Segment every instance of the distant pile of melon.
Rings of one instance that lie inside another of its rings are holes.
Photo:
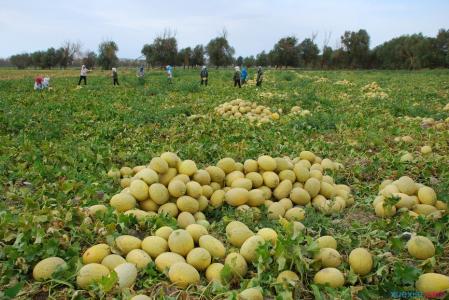
[[[302,117],[311,115],[311,112],[308,110],[303,109],[299,106],[293,106],[290,111],[290,114],[288,115],[297,115],[302,116]]]
[[[420,118],[421,122],[421,126],[425,128],[434,128],[438,130],[449,128],[449,118],[448,118],[445,120],[436,120],[432,118]]]
[[[277,92],[274,93],[269,91],[263,91],[257,94],[261,98],[269,99],[273,98],[282,99],[287,99],[289,95],[290,94],[285,93],[281,93]],[[296,95],[295,91],[294,93],[293,91],[292,95]]]
[[[225,118],[246,119],[251,122],[260,123],[267,123],[274,120],[278,120],[280,117],[278,112],[274,112],[268,107],[261,105],[256,104],[258,103],[243,100],[241,99],[236,99],[229,102],[226,102],[220,105],[215,108],[215,113],[220,116]]]
[[[415,120],[420,121],[421,127],[424,128],[433,128],[437,130],[443,130],[447,128],[449,128],[449,117],[445,118],[447,119],[435,120],[434,118],[426,117],[422,117],[418,116],[414,117],[408,116],[404,116],[402,117],[398,117],[408,121],[412,121]]]
[[[389,97],[389,95],[380,87],[378,83],[374,82],[371,82],[361,88],[361,91],[364,97],[370,99],[384,99]]]
[[[379,193],[372,203],[377,216],[385,218],[391,217],[399,213],[406,213],[413,217],[424,216],[430,218],[439,218],[448,211],[448,205],[444,202],[437,199],[437,194],[432,188],[416,182],[411,178],[407,176],[404,176],[395,181],[391,180],[384,180],[379,187]]]
[[[314,77],[317,79],[313,82],[316,83],[325,83],[330,82],[330,79],[325,77]]]
[[[257,80],[256,82],[257,75],[254,75],[253,79],[249,79],[247,80],[245,85],[243,85],[243,86],[247,85],[245,86],[256,86]]]
[[[354,84],[354,83],[348,80],[344,79],[342,80],[341,80],[334,82],[334,85],[351,86],[355,85]]]
[[[286,157],[274,157],[263,155],[256,160],[248,159],[241,163],[231,158],[223,158],[215,165],[208,166],[201,170],[193,160],[182,160],[173,152],[166,152],[152,159],[149,164],[133,167],[123,167],[119,170],[110,170],[108,176],[119,178],[123,190],[110,198],[110,204],[118,213],[133,214],[138,220],[160,213],[167,214],[178,219],[178,225],[182,228],[197,222],[207,222],[203,213],[207,208],[216,209],[225,204],[242,211],[250,210],[259,215],[262,204],[267,207],[269,218],[274,219],[284,218],[300,221],[305,218],[305,207],[311,205],[317,210],[327,215],[341,212],[345,208],[353,204],[354,200],[349,186],[335,183],[334,179],[325,173],[344,167],[328,158],[323,159],[308,151],[302,151],[299,156],[293,159]],[[97,205],[90,208],[91,214],[106,207]]]

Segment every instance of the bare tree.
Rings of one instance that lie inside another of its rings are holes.
[[[331,64],[331,62],[333,50],[330,46],[329,48],[329,44],[331,37],[332,33],[331,31],[327,32],[325,30],[324,34],[322,51],[321,52],[321,68],[325,68],[324,67],[328,68]]]
[[[62,51],[62,55],[60,63],[61,67],[65,68],[73,63],[74,59],[79,58],[81,58],[81,50],[82,46],[80,41],[74,42],[69,41],[65,41],[61,47]]]
[[[177,31],[175,30],[170,29],[172,28],[165,28],[163,33],[156,38],[158,38],[165,39],[176,38]]]
[[[318,35],[318,32],[312,32],[311,37],[312,38],[310,38],[313,43]]]
[[[323,45],[323,49],[328,46],[332,35],[332,31],[328,31],[330,32],[324,32]]]

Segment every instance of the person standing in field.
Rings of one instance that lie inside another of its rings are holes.
[[[241,77],[241,84],[245,84],[246,82],[247,75],[248,75],[246,67],[244,67],[242,68]]]
[[[167,75],[168,81],[171,85],[173,77],[173,72],[172,67],[171,65],[167,65],[166,68]]]
[[[145,82],[145,78],[144,80],[145,74],[144,67],[142,64],[137,70],[137,75],[139,85],[140,84],[144,84]]]
[[[259,66],[257,72],[256,82],[256,86],[260,86],[259,87],[262,85],[263,77],[263,71],[261,66]]]
[[[118,79],[118,75],[117,70],[114,66],[114,68],[112,68],[112,73],[113,83],[114,87],[115,85],[119,85]]]
[[[80,73],[80,77],[79,80],[78,85],[80,85],[82,80],[84,81],[84,85],[87,85],[87,74],[89,71],[86,67],[85,65],[82,65]]]
[[[201,85],[203,85],[203,83],[206,87],[208,84],[208,71],[206,66],[203,66],[201,71],[200,73],[201,81]]]
[[[234,87],[239,86],[240,89],[241,87],[241,74],[240,69],[237,65],[235,68],[234,77],[233,75],[234,83]]]
[[[144,67],[142,64],[139,68],[138,73],[138,75],[136,75],[140,78],[143,78],[145,74],[144,73]]]

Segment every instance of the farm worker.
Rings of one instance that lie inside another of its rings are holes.
[[[248,74],[247,71],[246,67],[243,67],[241,74],[241,83],[244,84],[246,83],[246,79]]]
[[[209,85],[208,84],[208,71],[206,66],[203,66],[201,71],[200,74],[201,80],[201,84],[202,86],[204,82],[205,86]]]
[[[173,73],[172,66],[168,65],[166,67],[167,76],[169,83],[172,83]]]
[[[82,80],[83,80],[85,85],[87,85],[87,74],[89,70],[87,69],[85,65],[82,65],[80,73],[80,77],[79,80],[78,85],[80,85]]]
[[[50,78],[46,76],[46,77],[43,78],[42,87],[43,88],[49,88],[49,84]]]
[[[112,73],[113,83],[114,87],[115,85],[119,85],[118,79],[118,75],[117,70],[114,66],[114,68],[112,68]]]
[[[235,66],[235,70],[233,78],[234,80],[234,87],[239,86],[240,89],[241,87],[241,74],[239,66]]]
[[[144,76],[144,67],[142,64],[139,68],[138,73],[138,77],[143,78]]]
[[[256,86],[261,86],[263,79],[263,71],[261,66],[259,66],[257,71]]]
[[[39,76],[35,78],[34,86],[34,90],[40,90],[44,87],[42,85],[43,81],[43,77],[41,76]]]

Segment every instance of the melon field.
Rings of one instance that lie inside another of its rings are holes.
[[[8,299],[341,299],[445,298],[449,289],[449,71],[329,71],[265,70],[263,87],[254,86],[255,69],[249,69],[250,81],[239,89],[232,86],[232,70],[209,69],[209,86],[200,86],[199,70],[185,70],[177,68],[171,85],[161,70],[148,70],[144,80],[137,79],[134,69],[119,69],[120,86],[113,87],[109,72],[95,70],[88,75],[88,86],[77,87],[79,70],[23,71],[0,69],[0,299]],[[41,73],[51,76],[51,90],[33,91],[33,78]]]

